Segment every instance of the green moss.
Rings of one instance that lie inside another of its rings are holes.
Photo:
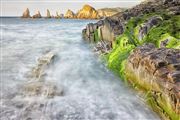
[[[169,45],[166,46],[169,48],[179,48],[180,31],[180,16],[173,16],[166,20],[164,20],[156,27],[154,27],[151,29],[150,30],[144,39],[144,41],[142,42],[146,43],[144,42],[149,42],[154,43],[158,48],[161,40],[162,42],[162,38],[166,38],[163,36],[169,37],[170,35],[172,39],[169,44]]]
[[[97,43],[100,39],[98,34],[98,30],[96,28],[96,31],[94,33],[94,42]]]
[[[162,35],[161,36],[161,37],[157,44],[158,48],[159,46],[160,48],[161,42],[168,40],[167,43],[168,44],[164,47],[169,48],[171,48],[180,49],[180,40],[179,40],[176,38],[171,36],[167,33]]]
[[[173,120],[178,120],[178,116],[173,110],[164,97],[159,96],[155,99],[153,92],[152,94],[153,89],[160,90],[159,86],[155,84],[151,85],[148,84],[136,77],[135,73],[128,71],[126,67],[127,59],[132,50],[134,50],[136,47],[145,43],[152,43],[156,45],[158,47],[160,47],[162,41],[168,39],[167,45],[164,47],[171,48],[180,49],[180,16],[178,15],[169,15],[165,12],[160,12],[156,13],[147,14],[137,17],[131,18],[127,23],[123,34],[117,37],[115,41],[113,43],[113,47],[112,51],[108,54],[106,56],[106,60],[109,68],[121,77],[126,82],[128,81],[134,88],[142,91],[147,94],[145,98],[152,108],[160,114],[165,118],[169,118]],[[140,26],[144,24],[151,16],[158,16],[162,17],[163,21],[159,24],[156,26],[152,27],[144,37],[141,41],[138,37]],[[153,76],[149,76],[150,78]]]

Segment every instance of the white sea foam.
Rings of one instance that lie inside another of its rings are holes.
[[[1,48],[3,52],[2,55],[3,60],[1,62],[2,67],[1,74],[2,78],[1,81],[1,86],[0,93],[1,91],[0,118],[3,120],[9,119],[18,120],[31,120],[29,119],[38,120],[90,120],[133,120],[159,120],[156,114],[153,113],[135,93],[126,88],[124,84],[98,61],[94,54],[88,46],[82,39],[81,35],[81,31],[89,21],[77,20],[51,20],[43,19],[32,21],[33,20],[11,19],[3,18],[1,28],[2,26],[3,38]],[[51,83],[55,84],[57,86],[63,86],[63,96],[54,96],[53,98],[49,98],[42,96],[34,95],[36,96],[23,95],[25,91],[21,87],[25,85],[29,82],[29,78],[27,77],[27,73],[32,70],[32,67],[35,66],[39,57],[47,51],[52,51],[56,53],[57,57],[51,67],[46,70],[47,75],[45,78],[46,81],[44,85]]]

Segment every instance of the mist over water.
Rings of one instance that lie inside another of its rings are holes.
[[[0,119],[3,120],[78,120],[152,120],[159,120],[156,114],[149,109],[142,100],[133,92],[129,88],[125,87],[124,83],[111,73],[98,59],[91,50],[88,44],[82,39],[81,32],[87,23],[96,21],[82,20],[67,20],[45,19],[34,20],[30,19],[10,18],[1,18],[2,23],[1,25],[2,35],[0,47],[2,59],[1,61],[1,78],[0,82],[1,86],[0,93],[1,93],[0,114]],[[30,95],[21,89],[31,81],[28,75],[37,63],[37,59],[46,53],[48,51],[55,53],[56,57],[54,61],[46,70],[46,74],[42,81],[48,85],[55,85],[63,90],[63,96],[54,95],[51,99],[43,95]]]

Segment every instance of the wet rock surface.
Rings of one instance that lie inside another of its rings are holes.
[[[51,52],[47,52],[38,59],[38,63],[37,64],[32,70],[29,77],[28,78],[30,79],[27,83],[20,87],[22,92],[21,91],[20,95],[25,96],[43,96],[48,98],[52,98],[56,96],[60,96],[63,95],[63,91],[62,86],[57,86],[54,82],[53,84],[53,80],[48,80],[46,77],[48,73],[46,72],[48,68],[53,62],[56,56],[55,57],[55,53]]]
[[[167,99],[165,100],[167,101],[162,104],[161,108],[165,107],[167,104],[178,114],[180,114],[180,50],[176,49],[158,48],[154,48],[156,47],[152,44],[146,44],[142,46],[137,48],[136,48],[128,58],[128,60],[126,66],[126,73],[128,80],[132,82],[132,84],[136,83],[140,85],[145,87],[145,84],[148,85],[146,89],[155,93],[160,93],[162,98]],[[156,102],[159,98],[155,98]],[[133,81],[133,76],[136,81]]]

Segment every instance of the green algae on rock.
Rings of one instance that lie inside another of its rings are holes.
[[[101,52],[101,56],[106,57],[107,66],[114,72],[124,79],[125,82],[129,82],[134,88],[137,88],[143,92],[147,101],[151,106],[153,110],[160,114],[163,119],[179,120],[180,116],[180,92],[179,88],[180,82],[179,80],[180,76],[180,67],[179,69],[180,59],[180,17],[179,8],[180,2],[177,0],[148,0],[148,1],[134,7],[123,12],[121,12],[111,17],[101,20],[94,24],[90,24],[83,30],[83,34],[87,40],[88,40],[92,43],[95,43],[97,48],[95,52],[101,51],[105,51],[106,47],[99,47],[99,44],[108,43],[111,48],[108,48],[109,52]],[[89,28],[93,28],[93,31],[89,32]],[[151,43],[147,45],[143,45],[147,43]]]

